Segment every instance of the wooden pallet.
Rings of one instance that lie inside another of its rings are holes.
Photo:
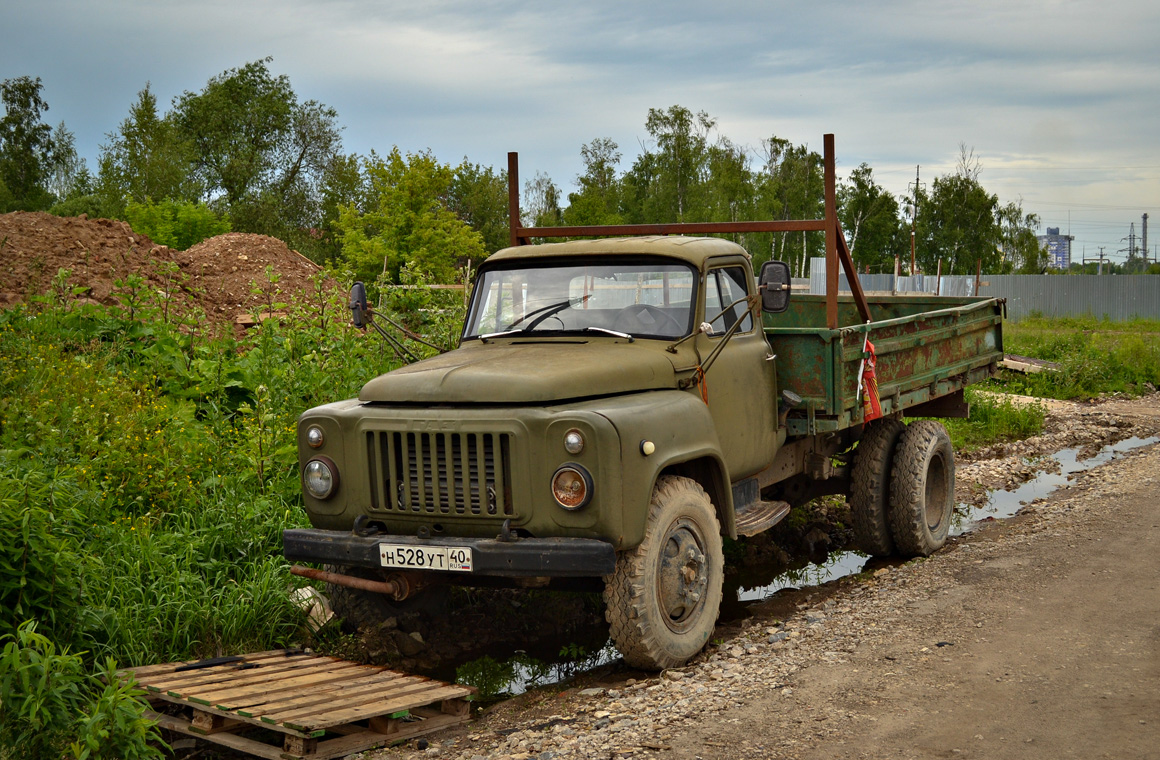
[[[194,736],[263,758],[317,760],[339,757],[468,721],[474,688],[292,650],[276,650],[245,655],[228,663],[178,670],[196,663],[179,662],[125,669],[121,675],[133,674],[157,708],[163,701],[186,708],[179,716],[154,711],[149,715],[164,728]],[[283,741],[281,747],[271,743],[268,737]]]

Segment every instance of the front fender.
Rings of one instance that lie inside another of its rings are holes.
[[[619,549],[633,548],[643,539],[652,490],[659,475],[666,469],[696,460],[707,462],[706,475],[710,482],[701,482],[713,499],[721,521],[723,535],[734,534],[733,506],[728,473],[722,458],[718,435],[708,408],[700,398],[687,392],[665,390],[601,400],[597,412],[609,420],[618,432],[621,444],[623,532],[616,543]],[[645,454],[642,445],[646,440],[655,446],[653,454]]]

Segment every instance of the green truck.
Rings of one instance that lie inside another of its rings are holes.
[[[669,233],[804,229],[824,232],[835,278],[839,260],[853,273],[833,211],[832,139],[827,135],[827,219],[802,222],[543,229],[512,227],[513,246],[494,254],[478,269],[459,348],[371,379],[357,397],[304,412],[297,431],[305,504],[313,528],[284,531],[284,552],[288,559],[323,564],[327,569],[295,567],[296,573],[331,583],[336,610],[349,617],[381,613],[436,584],[501,585],[602,590],[614,643],[631,666],[658,670],[686,662],[710,640],[722,598],[723,537],[754,536],[820,494],[847,494],[861,548],[872,555],[926,556],[944,544],[954,509],[954,453],[943,426],[928,418],[904,424],[903,417],[965,416],[962,388],[995,372],[1002,355],[1002,303],[993,299],[887,296],[866,298],[856,286],[852,295],[792,295],[788,266],[768,261],[755,279],[748,252],[726,239]],[[872,346],[881,417],[866,422],[863,374]],[[540,235],[591,236],[610,233],[615,237],[522,245]],[[516,159],[509,157],[513,219],[518,220]],[[356,296],[356,320],[371,316]]]

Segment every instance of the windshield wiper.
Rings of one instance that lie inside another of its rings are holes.
[[[581,329],[585,332],[597,332],[625,339],[626,339],[630,342],[635,342],[635,337],[629,334],[600,327],[592,326],[588,326]]]
[[[628,340],[628,342],[635,342],[635,337],[630,334],[594,326],[588,326],[581,328],[571,328],[563,330],[557,330],[547,331],[551,334],[581,332],[596,332]],[[529,327],[479,335],[478,339],[485,343],[492,339],[511,335],[535,333],[544,334],[540,331],[535,331]]]
[[[532,317],[537,317],[524,328],[524,330],[530,331],[548,318],[569,307],[583,303],[593,296],[591,293],[580,298],[570,298],[560,302],[551,304],[529,312],[519,319],[509,324],[505,329],[509,330],[518,324]]]
[[[500,337],[523,333],[530,332],[530,328],[522,328],[518,329],[512,329],[499,332],[484,334],[477,336],[481,341],[486,343],[488,340]]]

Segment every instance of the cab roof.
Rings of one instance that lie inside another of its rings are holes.
[[[648,236],[605,238],[517,246],[501,249],[487,259],[487,263],[532,259],[585,257],[614,254],[662,256],[682,260],[699,268],[708,258],[722,256],[741,255],[749,258],[749,254],[740,245],[721,238],[653,235]]]

